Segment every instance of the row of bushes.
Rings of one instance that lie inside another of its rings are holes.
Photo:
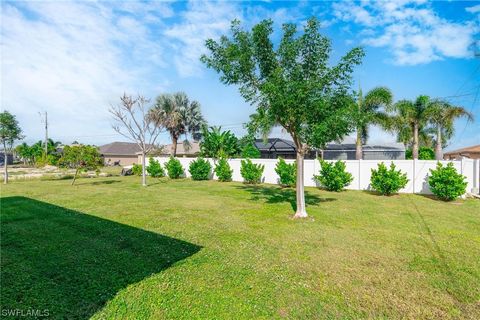
[[[431,171],[428,181],[430,189],[435,195],[444,200],[453,200],[465,193],[466,187],[465,177],[457,172],[451,162],[445,167],[439,162],[436,169]],[[371,188],[383,195],[390,195],[396,193],[407,185],[408,181],[407,175],[396,168],[393,162],[388,169],[384,163],[380,163],[377,169],[371,169]],[[353,180],[353,176],[347,172],[345,163],[341,161],[331,162],[320,160],[321,168],[319,174],[315,176],[316,181],[326,190],[338,192],[344,190]],[[246,184],[260,184],[264,169],[264,165],[254,163],[249,159],[241,160],[241,167],[240,172]],[[288,164],[285,160],[280,158],[276,166],[275,170],[279,177],[279,184],[284,187],[293,187],[296,183],[296,163]],[[202,157],[190,162],[189,171],[193,180],[209,180],[212,169],[211,164]],[[231,181],[233,171],[226,159],[219,159],[213,171],[221,182]],[[165,168],[169,177],[175,180],[185,174],[179,159],[171,158],[165,164]],[[165,177],[165,171],[157,160],[150,158],[149,165],[146,169],[149,175],[153,177]],[[132,173],[140,175],[142,170],[141,165],[134,165]]]

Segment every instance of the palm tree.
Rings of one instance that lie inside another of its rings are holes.
[[[376,124],[386,128],[389,116],[385,112],[379,109],[383,106],[387,109],[391,107],[393,96],[391,92],[387,87],[376,87],[368,92],[364,97],[361,88],[357,95],[356,106],[357,104],[358,111],[356,119],[356,130],[357,134],[356,141],[356,159],[358,160],[363,158],[362,144],[365,144],[368,138],[368,133],[369,125]]]
[[[162,94],[156,98],[156,103],[149,112],[154,121],[160,125],[166,128],[170,135],[172,140],[171,156],[176,156],[178,140],[182,135],[185,135],[185,144],[189,146],[188,137],[189,133],[196,141],[201,129],[206,123],[201,113],[200,104],[196,101],[190,101],[185,93],[181,92],[178,92],[173,94]]]
[[[473,115],[460,106],[455,106],[444,100],[434,100],[429,105],[426,111],[429,123],[432,125],[435,133],[435,156],[436,160],[443,160],[443,152],[442,148],[444,143],[454,134],[454,122],[457,118],[466,117],[468,121],[473,121]]]
[[[428,116],[427,109],[431,101],[429,97],[425,95],[419,95],[415,101],[405,100],[401,100],[394,104],[393,109],[398,113],[392,118],[390,128],[397,132],[399,140],[406,143],[411,135],[412,137],[412,153],[413,159],[418,159],[419,141],[419,133],[423,131],[428,121]]]

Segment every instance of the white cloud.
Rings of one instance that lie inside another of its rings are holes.
[[[400,65],[416,65],[446,58],[468,58],[473,56],[469,48],[472,44],[474,35],[479,31],[479,26],[472,21],[460,22],[452,22],[440,17],[426,1],[364,1],[358,4],[343,2],[333,4],[334,14],[338,19],[355,23],[365,28],[358,33],[363,37],[362,43],[372,46],[389,48],[393,56],[392,63]]]
[[[472,13],[480,13],[480,4],[470,7],[465,8],[466,11]]]

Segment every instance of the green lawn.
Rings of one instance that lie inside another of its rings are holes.
[[[251,187],[238,183],[149,180],[151,184],[147,189],[140,186],[138,177],[81,178],[73,188],[68,180],[15,182],[1,188],[1,309],[48,309],[51,318],[144,319],[180,318],[185,319],[248,319],[257,318],[322,319],[341,318],[480,319],[480,200],[470,200],[445,203],[420,195],[379,196],[365,192],[351,191],[336,194],[307,187],[307,208],[311,217],[304,220],[292,220],[295,195],[293,190],[266,185]]]

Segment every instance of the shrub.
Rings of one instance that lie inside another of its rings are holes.
[[[142,165],[138,164],[133,164],[132,169],[132,174],[134,175],[141,176],[142,174]]]
[[[212,168],[210,163],[206,160],[202,158],[198,158],[190,163],[189,167],[189,171],[193,180],[208,180],[210,175],[210,172]]]
[[[319,174],[315,176],[315,179],[326,189],[330,191],[334,191],[338,192],[341,191],[352,182],[353,178],[349,172],[346,172],[346,167],[345,163],[339,160],[334,163],[325,161],[319,159],[321,167]]]
[[[288,164],[283,158],[279,158],[279,160],[276,165],[275,170],[275,172],[279,175],[280,181],[280,185],[284,186],[291,187],[295,186],[296,182],[296,163]]]
[[[251,141],[250,143],[248,143],[242,148],[242,152],[241,153],[242,158],[248,158],[252,159],[256,158],[260,158],[261,155],[260,152]]]
[[[435,160],[435,152],[433,148],[425,147],[419,147],[419,160]],[[412,149],[407,149],[405,155],[406,159],[413,159]]]
[[[452,163],[448,163],[447,166],[443,166],[440,162],[437,165],[436,169],[430,169],[430,175],[428,178],[428,183],[431,191],[439,198],[446,201],[451,201],[464,194],[466,191],[467,182],[465,182],[465,177],[457,172]]]
[[[170,157],[169,161],[166,162],[165,165],[168,175],[171,179],[178,179],[181,175],[185,174],[182,166],[179,160],[173,157]]]
[[[228,162],[225,158],[221,158],[218,162],[214,170],[216,175],[217,175],[219,181],[225,182],[233,180],[232,179],[232,175],[233,171],[230,166]]]
[[[161,165],[160,165],[159,161],[155,160],[154,158],[150,157],[149,160],[149,164],[147,168],[146,169],[147,173],[152,177],[163,177],[165,176],[165,172]]]
[[[390,195],[394,193],[397,193],[400,189],[405,187],[409,180],[407,178],[406,174],[401,172],[400,170],[396,171],[395,166],[392,162],[388,170],[384,163],[380,163],[378,166],[378,170],[372,169],[371,172],[371,186],[373,190],[375,190],[383,195]]]
[[[246,159],[241,161],[241,167],[240,171],[245,183],[252,184],[260,183],[264,168],[264,165],[258,164],[254,164],[250,159]]]

